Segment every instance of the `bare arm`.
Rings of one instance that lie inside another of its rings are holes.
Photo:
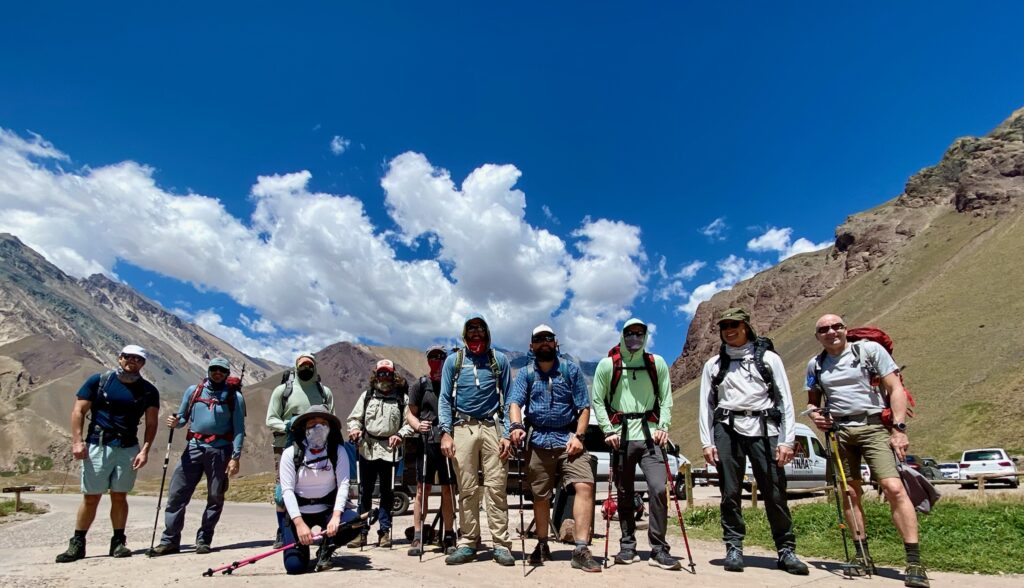
[[[84,459],[86,455],[86,449],[83,440],[83,431],[85,416],[91,409],[91,401],[79,399],[76,400],[71,413],[72,449],[73,457],[79,460]]]

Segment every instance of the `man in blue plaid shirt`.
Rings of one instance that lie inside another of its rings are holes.
[[[529,453],[527,468],[527,480],[532,492],[538,544],[528,559],[533,566],[552,559],[548,541],[550,503],[553,489],[559,478],[563,487],[573,486],[575,493],[573,511],[575,548],[571,563],[572,567],[589,572],[601,572],[601,566],[594,561],[588,547],[594,507],[595,482],[591,464],[592,456],[584,449],[583,438],[589,421],[590,398],[582,372],[574,363],[558,356],[557,338],[552,328],[542,324],[534,329],[530,347],[533,361],[519,372],[508,396],[510,422],[510,439],[514,445],[521,446],[528,437]]]

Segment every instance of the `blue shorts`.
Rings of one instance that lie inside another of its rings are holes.
[[[88,457],[82,461],[81,482],[81,493],[86,494],[102,494],[108,491],[119,493],[127,493],[133,489],[137,472],[132,469],[132,462],[141,449],[139,445],[126,448],[93,444],[88,444]]]

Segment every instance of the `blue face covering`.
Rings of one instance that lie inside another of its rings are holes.
[[[630,352],[636,352],[643,348],[644,335],[626,334],[623,339],[627,348]]]
[[[330,429],[327,425],[322,424],[318,424],[305,430],[305,435],[308,448],[315,451],[323,450],[326,447]]]

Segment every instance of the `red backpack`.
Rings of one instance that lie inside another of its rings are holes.
[[[636,371],[641,370],[646,371],[652,383],[655,401],[653,408],[642,415],[648,422],[657,422],[660,415],[659,388],[658,375],[653,353],[644,352],[643,356],[644,364],[643,368],[624,367],[622,356],[619,345],[616,345],[608,351],[608,357],[612,358],[613,368],[608,394],[605,399],[606,410],[612,423],[619,424],[624,416],[636,417],[641,415],[625,415],[614,410],[611,405],[612,400],[624,371],[629,370],[633,372],[633,379],[636,379]]]
[[[880,328],[869,325],[867,326],[847,329],[847,340],[851,345],[851,350],[858,362],[862,361],[860,345],[854,343],[861,341],[872,341],[881,345],[892,357],[894,345],[892,338]],[[896,373],[906,393],[908,403],[906,415],[908,419],[913,417],[916,403],[910,391],[906,386],[903,380],[902,370],[897,369]],[[870,385],[874,388],[881,390],[881,377],[876,367],[867,362],[866,368],[870,376]],[[887,405],[880,414],[884,426],[891,427],[893,423],[892,410],[889,404],[888,395],[882,394],[886,399]],[[818,356],[816,381],[820,383],[820,371],[825,352]]]

